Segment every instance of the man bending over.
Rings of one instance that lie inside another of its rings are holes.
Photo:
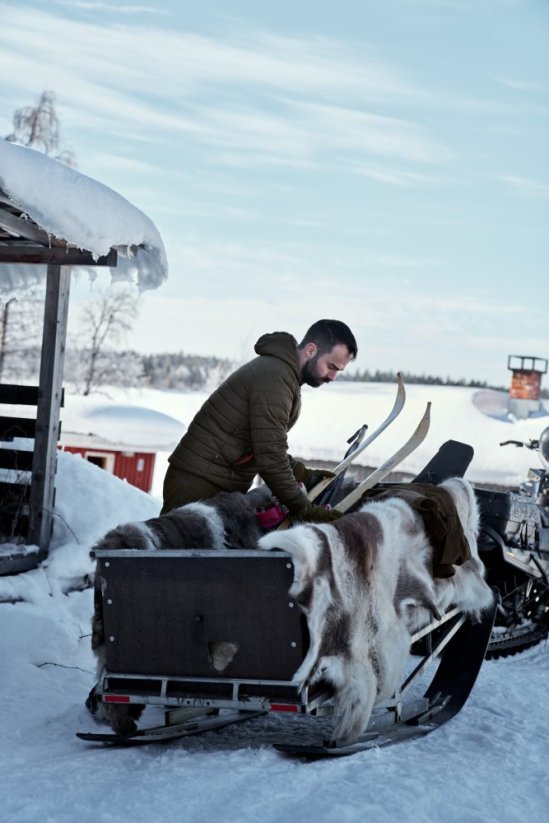
[[[297,482],[310,486],[328,473],[309,469],[288,454],[287,433],[298,419],[301,405],[301,385],[306,384],[315,388],[332,381],[357,356],[357,343],[350,329],[342,321],[322,319],[313,324],[299,344],[290,333],[278,332],[262,335],[255,345],[256,357],[233,372],[207,400],[192,420],[187,431],[170,457],[163,490],[164,500],[163,513],[187,503],[211,497],[221,491],[247,491],[258,473],[281,504],[285,505],[294,519],[324,523],[338,517],[339,513],[310,504]]]

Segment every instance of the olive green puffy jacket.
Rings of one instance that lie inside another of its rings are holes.
[[[191,422],[187,431],[169,459],[176,468],[206,478],[226,491],[247,491],[255,475],[259,474],[280,502],[287,506],[292,514],[298,514],[307,504],[307,498],[300,490],[292,473],[293,459],[287,452],[287,433],[299,416],[301,401],[300,391],[301,377],[297,354],[297,343],[293,336],[283,331],[261,336],[254,347],[258,356],[235,371],[207,400]]]

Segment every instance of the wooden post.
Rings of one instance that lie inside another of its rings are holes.
[[[51,533],[54,498],[56,463],[65,350],[71,267],[49,264],[47,268],[47,278],[37,411],[37,419],[31,484],[29,542],[39,546],[41,556],[45,556],[48,551]]]

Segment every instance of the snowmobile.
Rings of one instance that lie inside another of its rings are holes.
[[[481,509],[481,529],[478,540],[479,553],[487,569],[487,580],[497,589],[499,598],[494,627],[487,650],[487,658],[503,657],[522,651],[543,641],[549,633],[549,426],[542,431],[539,438],[527,442],[508,440],[499,445],[526,448],[537,453],[543,468],[531,468],[527,479],[517,490],[506,492],[490,491],[477,488],[476,493]]]
[[[427,735],[457,714],[466,702],[485,657],[494,621],[495,605],[476,623],[455,607],[436,617],[413,635],[407,673],[391,699],[376,704],[365,731],[354,740],[329,740],[334,695],[321,681],[311,688],[298,686],[292,678],[307,653],[309,638],[306,618],[287,594],[294,578],[291,556],[282,551],[185,549],[164,551],[103,549],[95,551],[101,575],[106,636],[105,665],[91,696],[93,704],[103,703],[111,713],[145,706],[163,714],[163,722],[126,734],[83,731],[76,736],[92,743],[127,746],[192,736],[245,721],[258,730],[275,717],[272,745],[285,755],[311,759],[342,756]],[[436,482],[463,473],[472,455],[471,447],[451,441],[443,445],[418,478],[424,482]],[[363,490],[379,483],[427,435],[429,407],[409,441],[346,498],[349,506],[359,500]],[[392,412],[377,430],[366,439],[364,427],[353,439],[343,462],[336,469],[335,490],[352,460],[401,412],[405,397],[401,378]],[[207,651],[212,639],[229,637],[240,650],[229,671],[214,672]],[[325,480],[309,493],[309,499],[326,500]]]

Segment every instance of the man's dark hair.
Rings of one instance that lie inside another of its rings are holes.
[[[346,346],[353,359],[356,358],[358,350],[355,338],[348,326],[341,321],[328,319],[323,319],[314,323],[308,330],[299,346],[300,349],[311,342],[316,344],[321,355],[331,350],[335,345],[342,344]]]

